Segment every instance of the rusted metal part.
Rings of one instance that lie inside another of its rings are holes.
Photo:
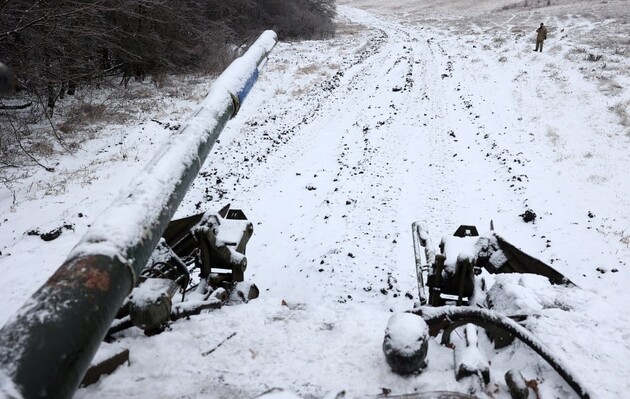
[[[89,258],[80,258],[65,267],[59,268],[49,279],[49,284],[62,288],[73,289],[84,287],[90,290],[94,290],[106,292],[110,289],[111,280],[109,275],[108,270],[100,268],[98,264]]]
[[[225,125],[236,113],[237,108],[231,97],[236,96],[240,106],[251,85],[251,75],[255,75],[277,41],[275,33],[267,30],[243,56],[233,62],[213,85],[207,97],[173,139],[160,149],[153,159],[112,204],[92,225],[61,267],[18,311],[0,331],[0,374],[4,374],[24,398],[52,397],[68,398],[73,395],[123,301],[135,285],[137,279]],[[125,220],[132,214],[138,221],[122,228],[110,222],[114,220]],[[165,180],[166,171],[172,172],[173,176]]]
[[[529,395],[529,390],[526,382],[523,376],[519,370],[512,369],[505,373],[504,377],[510,393],[511,399],[527,399]]]
[[[92,364],[87,371],[80,385],[83,386],[88,386],[98,382],[101,376],[111,374],[121,365],[129,362],[129,349],[122,349],[105,359],[95,364]]]
[[[0,364],[7,375],[12,376],[14,384],[19,387],[24,398],[53,397],[71,397],[82,378],[120,306],[121,298],[125,297],[133,285],[133,279],[128,266],[117,258],[96,255],[68,261],[45,283],[4,327],[0,335]]]

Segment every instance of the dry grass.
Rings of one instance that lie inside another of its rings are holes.
[[[553,147],[557,147],[561,145],[562,144],[562,140],[558,133],[553,129],[549,128],[551,129],[547,129],[546,136],[552,145]]]
[[[630,104],[630,100],[622,101],[615,105],[609,108],[611,111],[615,113],[618,117],[621,125],[625,127],[630,127],[630,116],[629,112]]]
[[[608,180],[608,178],[603,176],[597,175],[592,175],[587,178],[587,180],[588,182],[594,184],[603,184],[607,182]]]
[[[565,58],[571,61],[580,61],[585,59],[586,58],[586,54],[588,53],[586,48],[579,46],[580,47],[575,47],[570,50],[565,54]]]
[[[492,39],[492,43],[497,47],[501,47],[506,43],[507,39],[504,37],[493,37]]]
[[[367,29],[367,27],[361,24],[352,23],[347,21],[343,21],[336,24],[336,36],[354,36]]]
[[[29,148],[29,152],[37,154],[44,156],[50,156],[54,154],[55,148],[50,141],[37,141],[30,144]]]
[[[284,60],[277,60],[269,66],[270,70],[283,72],[287,71],[288,67],[287,61],[286,59]]]
[[[58,129],[64,133],[69,134],[75,133],[77,132],[87,125],[105,121],[107,106],[103,104],[81,103],[69,109],[66,113],[65,120],[58,124]]]
[[[322,68],[318,65],[313,64],[302,67],[299,67],[296,72],[297,75],[307,75],[314,74],[320,71],[321,69]]]

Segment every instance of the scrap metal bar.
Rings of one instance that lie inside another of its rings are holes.
[[[251,87],[260,67],[277,42],[277,35],[272,31],[265,31],[244,55],[234,61],[213,84],[208,95],[186,123],[158,152],[154,158],[97,220],[71,252],[65,262],[11,318],[0,331],[0,396],[32,398],[44,397],[69,398],[74,394],[122,302],[135,285],[137,277],[149,259],[152,252],[228,120],[234,116]]]
[[[420,221],[417,221],[412,224],[412,237],[414,249],[415,262],[417,277],[419,301],[423,306],[427,302],[423,273],[426,268],[435,263],[435,252],[432,246],[432,243],[428,234]]]

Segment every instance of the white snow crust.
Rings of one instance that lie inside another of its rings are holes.
[[[160,278],[148,278],[132,291],[133,303],[138,306],[141,307],[152,304],[164,294],[168,295],[169,291],[174,291],[173,287],[175,284],[173,280]]]
[[[472,263],[476,257],[476,245],[479,237],[475,236],[465,237],[456,237],[452,236],[444,236],[441,241],[444,246],[444,255],[446,256],[445,265],[445,270],[454,273],[458,259],[469,259]]]
[[[389,335],[391,348],[400,354],[404,354],[410,356],[417,352],[419,348],[428,336],[428,327],[422,318],[416,315],[409,313],[400,313],[393,315],[389,320],[384,334]]]

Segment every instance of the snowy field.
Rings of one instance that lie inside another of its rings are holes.
[[[174,322],[166,332],[149,338],[136,328],[123,333],[114,345],[130,348],[130,364],[75,394],[79,398],[252,398],[276,386],[308,398],[323,398],[345,390],[347,399],[430,391],[470,391],[471,382],[455,380],[452,350],[431,341],[427,368],[418,376],[402,377],[389,370],[382,352],[383,334],[391,313],[407,311],[418,301],[410,223],[422,219],[436,242],[462,224],[474,224],[484,233],[493,220],[496,231],[526,252],[552,265],[579,287],[555,287],[536,277],[504,279],[516,294],[503,305],[507,311],[518,308],[533,315],[526,324],[599,398],[626,398],[630,389],[630,292],[626,286],[630,281],[630,5],[629,1],[528,1],[409,1],[345,0],[338,8],[338,33],[333,40],[278,44],[264,68],[261,77],[238,116],[230,122],[178,212],[179,217],[228,205],[242,209],[255,226],[248,248],[247,278],[262,290],[259,300]],[[75,153],[54,158],[55,174],[36,169],[9,188],[0,187],[0,325],[57,269],[91,223],[188,115],[212,82],[192,77],[173,81],[162,91],[138,82],[124,124],[86,126],[95,136]],[[515,367],[528,379],[537,379],[540,398],[564,398],[576,395],[544,361],[519,342],[498,351],[480,335],[482,349],[491,361],[491,383],[474,394],[482,398],[509,398],[503,374]],[[543,53],[533,52],[536,28],[543,21],[550,31]],[[59,238],[46,242],[26,231],[45,232],[67,224]],[[531,208],[538,216],[535,223],[525,223],[519,215]]]

